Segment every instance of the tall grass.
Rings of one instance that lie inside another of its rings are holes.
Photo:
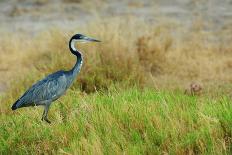
[[[192,81],[197,81],[202,82],[205,88],[212,91],[216,88],[223,87],[231,82],[231,64],[232,60],[231,53],[232,48],[230,44],[225,44],[226,41],[222,41],[229,33],[225,34],[221,31],[215,33],[206,31],[202,28],[194,26],[188,30],[182,30],[182,27],[174,23],[165,23],[153,26],[133,19],[124,20],[116,19],[90,23],[85,27],[80,27],[72,31],[67,31],[59,29],[45,31],[38,34],[32,38],[24,34],[16,36],[9,34],[7,36],[3,35],[0,47],[1,49],[0,62],[1,68],[9,70],[9,74],[6,74],[6,78],[17,76],[20,74],[27,74],[30,69],[37,78],[32,79],[35,81],[41,77],[60,69],[70,69],[75,62],[75,58],[70,53],[67,44],[70,38],[74,33],[81,32],[101,40],[103,42],[98,44],[78,45],[84,56],[84,64],[83,69],[78,79],[78,83],[83,91],[90,92],[101,89],[106,89],[110,84],[121,82],[131,85],[148,86],[159,88],[182,88]]]
[[[229,99],[225,96],[216,100],[210,100],[206,97],[200,97],[184,96],[182,92],[171,93],[162,91],[158,92],[151,89],[146,89],[142,91],[136,88],[132,88],[127,90],[118,90],[112,89],[106,93],[100,92],[88,95],[84,95],[78,91],[69,91],[66,96],[62,98],[61,103],[56,102],[51,109],[49,116],[54,122],[50,125],[40,121],[42,109],[38,108],[27,108],[17,111],[15,115],[11,113],[0,115],[0,121],[1,125],[0,130],[0,149],[2,154],[39,154],[43,153],[64,154],[168,154],[229,154],[232,150],[231,141],[232,107]]]

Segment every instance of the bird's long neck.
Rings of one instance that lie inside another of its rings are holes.
[[[72,74],[72,76],[75,76],[79,73],[82,66],[83,61],[83,57],[81,53],[75,48],[75,40],[71,39],[69,43],[69,46],[71,53],[75,55],[77,60],[76,59],[76,64],[74,66],[70,71]]]

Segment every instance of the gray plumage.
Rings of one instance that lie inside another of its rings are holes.
[[[12,110],[16,110],[16,109],[24,107],[33,106],[43,105],[45,108],[42,116],[42,120],[46,120],[49,124],[50,122],[47,117],[48,111],[50,106],[52,102],[56,100],[64,94],[69,87],[70,87],[77,75],[80,71],[82,65],[82,61],[83,61],[82,55],[75,47],[75,42],[82,41],[87,41],[85,42],[92,41],[99,42],[98,40],[87,37],[81,34],[76,34],[70,39],[69,44],[70,51],[75,55],[77,59],[76,63],[72,69],[68,71],[59,71],[49,75],[36,83],[25,92],[12,106]]]

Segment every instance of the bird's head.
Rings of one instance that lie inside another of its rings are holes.
[[[93,38],[88,37],[82,34],[76,34],[70,39],[76,42],[84,42],[82,43],[89,42],[100,42],[100,41]]]
[[[84,43],[87,42],[100,42],[100,41],[93,38],[88,37],[82,34],[74,34],[76,35],[72,36],[72,38],[71,38],[69,43],[69,47],[71,51],[77,51],[77,49],[75,47],[75,43],[78,42]]]

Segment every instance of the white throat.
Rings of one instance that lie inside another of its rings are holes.
[[[74,39],[71,41],[71,48],[73,51],[77,51],[77,49],[75,47],[75,43],[78,41]]]

